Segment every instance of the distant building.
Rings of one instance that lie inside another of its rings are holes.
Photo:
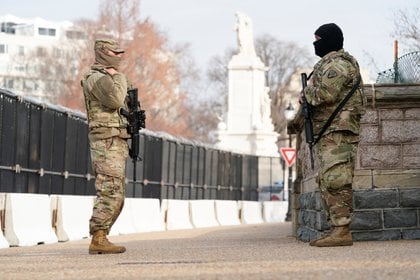
[[[46,84],[51,77],[44,79],[35,60],[36,57],[49,56],[53,59],[59,59],[69,54],[62,46],[58,47],[58,43],[64,41],[83,39],[85,34],[74,29],[73,23],[67,21],[59,22],[48,21],[38,17],[30,19],[19,18],[12,15],[0,16],[0,87],[12,90],[25,95],[42,99],[48,99],[48,88]]]

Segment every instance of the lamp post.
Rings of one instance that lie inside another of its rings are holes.
[[[286,216],[286,221],[290,221],[291,219],[291,195],[292,187],[291,189],[292,183],[292,167],[293,166],[289,165],[288,172],[288,210]],[[290,101],[289,103],[285,110],[284,111],[284,115],[286,119],[287,122],[288,122],[294,119],[295,115],[295,110]],[[288,134],[289,148],[291,148],[292,144],[292,138],[290,133]],[[287,124],[286,125],[286,132],[287,130]]]

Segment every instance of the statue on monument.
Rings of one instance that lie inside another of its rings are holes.
[[[236,12],[235,15],[237,19],[236,22],[234,30],[237,32],[237,40],[239,49],[239,53],[237,54],[242,54],[252,56],[256,56],[253,39],[253,31],[252,22],[250,18],[246,15],[240,12]]]
[[[261,118],[261,122],[263,129],[273,130],[272,129],[272,123],[270,114],[271,112],[271,101],[266,90],[260,96],[260,108]]]

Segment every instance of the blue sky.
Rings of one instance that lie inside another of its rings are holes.
[[[142,17],[150,17],[169,37],[172,43],[190,43],[193,55],[200,69],[204,71],[208,61],[212,56],[223,53],[227,47],[236,47],[236,35],[233,29],[235,21],[234,13],[239,10],[250,16],[253,22],[255,36],[267,33],[283,41],[292,41],[312,51],[313,31],[322,24],[335,21],[342,29],[345,37],[344,48],[356,57],[362,67],[369,68],[374,73],[391,68],[393,61],[393,43],[394,39],[391,35],[394,28],[393,19],[396,11],[420,6],[419,0],[355,0],[349,1],[327,0],[302,0],[298,1],[282,0],[141,0],[140,13]],[[66,20],[72,21],[82,18],[95,18],[98,13],[100,0],[73,0],[69,1],[45,0],[14,0],[3,2],[0,6],[0,15],[11,14],[20,17],[41,17],[47,20],[59,21]],[[404,54],[404,48],[400,41],[400,55]],[[371,58],[376,62],[377,69],[370,62]]]

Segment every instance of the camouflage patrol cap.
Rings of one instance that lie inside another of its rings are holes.
[[[116,53],[124,53],[124,50],[121,49],[119,45],[115,40],[109,39],[96,39],[95,42],[94,49],[95,51],[101,49],[106,48]]]

